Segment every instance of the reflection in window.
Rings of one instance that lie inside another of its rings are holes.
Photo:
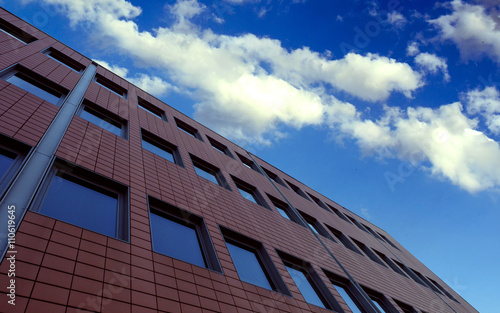
[[[246,199],[251,201],[256,204],[258,204],[258,203],[257,199],[252,191],[243,189],[239,186],[238,185],[238,190],[239,190],[241,195]]]
[[[196,172],[199,176],[204,178],[227,189],[230,189],[228,184],[221,172],[220,169],[205,161],[191,154],[190,155],[191,159]]]
[[[170,219],[151,212],[150,214],[151,232],[154,251],[164,254],[201,267],[207,267],[203,256],[197,231],[196,226],[187,222],[175,219]]]
[[[351,310],[354,313],[362,313],[358,306],[356,305],[351,297],[345,288],[341,286],[334,283],[333,285],[344,301]]]
[[[14,161],[17,156],[15,153],[0,148],[0,179],[2,179],[14,162]]]
[[[138,106],[142,109],[155,116],[166,121],[165,112],[152,104],[143,99],[139,97],[138,98]]]
[[[175,163],[173,151],[165,147],[159,147],[156,143],[152,143],[152,142],[148,140],[143,138],[142,143],[142,147],[147,150],[174,163]]]
[[[14,85],[47,101],[53,104],[57,105],[63,95],[61,93],[54,90],[46,86],[35,80],[20,72],[16,72],[16,73],[6,78],[5,80]]]
[[[277,206],[274,207],[277,209],[281,216],[289,220],[293,220],[291,218],[285,210]]]
[[[266,275],[262,265],[255,251],[251,251],[250,249],[246,249],[236,245],[226,242],[228,249],[239,276],[241,280],[245,281],[252,284],[271,290],[273,290],[269,281]]]
[[[122,131],[123,126],[122,124],[92,109],[87,106],[84,106],[79,115],[84,119],[118,136],[123,137],[123,129]]]
[[[315,305],[321,307],[326,308],[325,305],[313,287],[303,270],[300,270],[290,266],[285,265],[285,266],[297,287],[306,301],[307,302]]]
[[[119,200],[119,196],[117,193],[72,176],[58,170],[53,177],[42,204],[38,211],[41,213],[68,223],[76,225],[111,237],[117,237],[117,219]]]
[[[385,306],[381,303],[379,299],[372,297],[370,297],[370,298],[372,302],[377,308],[381,313],[385,313],[389,312],[385,309]]]

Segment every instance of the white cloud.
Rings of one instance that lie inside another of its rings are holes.
[[[423,84],[421,75],[407,64],[376,54],[361,55],[350,53],[340,59],[331,59],[327,54],[323,55],[306,48],[286,50],[279,41],[252,35],[228,36],[216,34],[208,29],[202,30],[188,19],[203,12],[204,7],[193,1],[180,1],[170,8],[178,20],[173,26],[158,28],[153,32],[139,31],[135,23],[122,15],[104,11],[99,12],[99,18],[92,20],[95,36],[143,66],[150,66],[160,70],[179,86],[191,90],[197,102],[195,106],[195,118],[224,135],[235,140],[268,144],[284,135],[280,130],[282,125],[298,128],[311,125],[328,125],[334,133],[356,141],[365,154],[375,153],[384,156],[409,160],[416,165],[427,164],[429,172],[471,192],[500,186],[500,150],[498,143],[476,130],[478,122],[465,116],[460,103],[453,103],[434,109],[420,107],[404,109],[385,107],[385,112],[378,120],[364,119],[362,113],[351,103],[341,101],[326,91],[331,87],[367,101],[382,101],[397,91],[411,98],[413,92]],[[69,5],[63,0],[46,0],[53,2],[58,1],[68,12],[68,16],[81,16],[70,12],[81,7]]]
[[[409,43],[407,47],[407,55],[409,56],[413,56],[417,55],[420,51],[419,50],[419,45],[416,41],[412,41],[414,42]]]
[[[479,114],[485,118],[487,126],[493,134],[500,135],[500,94],[498,90],[494,87],[487,87],[482,90],[476,89],[468,92],[465,96],[465,101],[467,101],[467,112],[471,114]]]
[[[439,71],[443,73],[445,82],[450,80],[450,76],[448,72],[448,67],[445,59],[440,57],[434,54],[424,53],[420,53],[415,56],[415,62],[428,72],[435,74]]]
[[[387,18],[386,22],[398,28],[402,28],[407,23],[407,19],[400,13],[396,11],[394,11],[387,14]]]
[[[154,76],[150,76],[146,74],[142,73],[139,74],[134,77],[127,77],[128,73],[128,69],[118,66],[109,64],[108,62],[100,60],[94,60],[95,62],[125,79],[142,89],[156,96],[161,96],[165,94],[170,90],[177,89],[167,82],[158,77]]]
[[[452,0],[449,5],[453,13],[428,21],[440,30],[439,38],[442,40],[451,40],[456,44],[460,51],[463,58],[467,59],[477,57],[483,54],[487,55],[498,62],[500,61],[500,34],[499,11],[492,9],[486,9],[483,6],[464,3],[460,0]]]
[[[342,20],[343,22],[343,17],[341,15],[337,15],[336,20],[341,22]]]

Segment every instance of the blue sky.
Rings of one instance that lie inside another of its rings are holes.
[[[1,1],[2,6],[80,52],[107,66],[177,109],[203,123],[352,211],[383,228],[482,313],[495,313],[498,293],[500,246],[497,242],[500,216],[500,72],[500,5],[494,0],[459,1],[389,1],[235,0],[201,1],[49,0]]]

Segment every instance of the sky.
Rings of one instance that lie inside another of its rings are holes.
[[[117,73],[182,112],[209,127],[326,196],[385,230],[477,309],[481,313],[497,313],[500,249],[498,230],[500,226],[500,5],[497,0],[407,1],[267,0],[185,0],[169,1],[83,0],[0,0],[2,6],[52,36]]]

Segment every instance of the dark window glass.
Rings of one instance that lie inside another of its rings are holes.
[[[80,113],[80,117],[118,136],[122,136],[122,126],[120,123],[108,118],[102,114],[88,107],[86,105]]]
[[[289,220],[292,220],[288,214],[285,210],[277,206],[274,207],[277,209],[281,216]]]
[[[20,72],[18,72],[13,75],[7,78],[6,77],[6,81],[39,97],[53,104],[57,105],[59,101],[62,96],[62,94],[52,89],[47,87],[31,78]]]
[[[254,193],[248,190],[243,189],[238,186],[238,190],[239,190],[241,195],[246,199],[251,201],[257,204],[259,204],[256,197],[255,197]]]
[[[339,285],[335,284],[333,284],[335,288],[342,298],[347,305],[351,310],[354,313],[362,313],[362,312],[358,306],[355,303],[345,288]]]
[[[255,251],[251,251],[227,242],[226,243],[230,254],[239,276],[241,280],[270,290],[274,289],[271,286],[259,259]]]
[[[320,233],[317,228],[316,225],[313,224],[313,223],[306,221],[309,226],[315,233],[319,235]]]
[[[166,147],[161,147],[157,144],[152,142],[147,139],[143,138],[142,141],[142,147],[147,150],[174,163],[175,163],[174,155],[174,151]]]
[[[226,153],[225,149],[221,148],[220,146],[216,146],[212,145],[213,148],[218,151],[224,154],[226,154]]]
[[[155,251],[183,261],[188,262],[201,267],[207,267],[203,256],[197,231],[195,225],[190,224],[179,220],[175,221],[156,214],[152,212],[150,213],[151,233],[153,244],[153,248]]]
[[[313,304],[320,307],[326,308],[325,305],[313,287],[311,283],[308,279],[305,273],[302,271],[289,266],[285,265],[287,269],[295,284],[301,293],[304,298],[306,302]]]
[[[46,215],[108,236],[115,237],[117,233],[118,194],[59,171],[54,175],[39,211],[39,212]]]
[[[2,19],[0,19],[0,30],[13,37],[27,44],[37,40],[35,37],[15,26]]]
[[[16,154],[6,150],[0,148],[0,179],[5,175],[7,171],[14,162],[15,159],[17,155]]]
[[[48,48],[44,53],[51,58],[58,62],[74,71],[79,73],[85,68],[83,65],[76,61],[72,59],[68,56],[57,50],[53,48]]]
[[[342,212],[341,212],[336,208],[328,204],[326,204],[337,216],[344,220],[348,222],[350,222]]]
[[[161,119],[166,120],[165,114],[164,111],[154,106],[154,105],[139,97],[138,98],[138,106],[142,109],[157,117]]]
[[[379,299],[372,297],[370,297],[370,298],[372,302],[377,308],[381,313],[389,313],[389,311],[385,308],[385,304],[384,306]]]
[[[287,183],[295,193],[304,198],[310,201],[310,200],[302,190],[297,186],[287,181],[286,181]]]
[[[180,120],[176,118],[174,118],[178,128],[179,129],[193,137],[203,141],[197,129]]]
[[[127,94],[127,90],[110,80],[99,74],[96,74],[94,81],[101,86],[110,91],[120,96],[121,97],[126,98]]]
[[[196,173],[200,176],[216,184],[218,184],[220,185],[216,177],[217,173],[204,168],[199,167],[196,165],[194,165]]]
[[[208,136],[207,137],[207,138],[214,149],[230,157],[232,157],[232,156],[227,147],[221,143]]]

